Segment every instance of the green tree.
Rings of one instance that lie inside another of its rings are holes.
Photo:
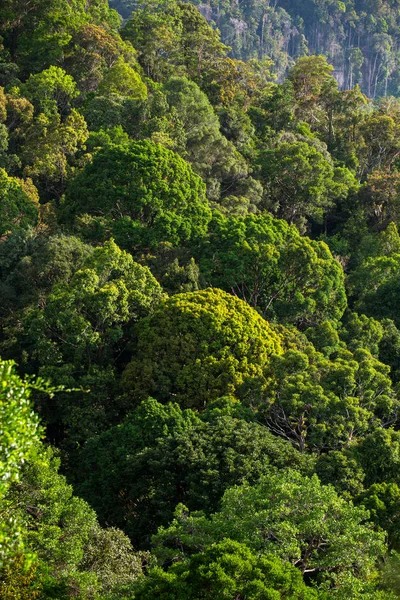
[[[271,127],[276,132],[286,129],[289,129],[294,120],[294,114],[295,102],[293,86],[289,79],[281,84],[272,84],[258,96],[249,108],[248,113],[257,132],[259,138],[262,139]]]
[[[20,228],[24,229],[37,224],[39,215],[38,204],[28,195],[24,189],[24,182],[14,177],[9,177],[4,169],[0,169],[0,235],[2,236]]]
[[[358,497],[358,501],[369,510],[371,520],[375,522],[377,526],[385,530],[388,534],[389,547],[398,551],[400,547],[399,525],[400,521],[400,489],[396,483],[381,483],[379,484],[373,484],[371,487]]]
[[[318,598],[318,593],[305,586],[299,572],[291,565],[274,556],[259,556],[244,545],[232,540],[227,539],[206,548],[202,553],[192,555],[186,562],[174,564],[166,571],[158,567],[153,567],[145,578],[141,579],[134,588],[136,600],[150,600],[156,597],[162,600],[166,600],[172,597],[176,600],[221,599],[231,600],[241,598],[248,600],[277,600],[289,597],[294,600],[309,600]]]
[[[397,159],[400,149],[399,142],[400,122],[391,116],[374,112],[370,116],[359,124],[359,131],[363,143],[358,144],[358,151],[360,163],[359,171],[362,176],[365,176],[373,170],[381,170],[390,169],[393,163]]]
[[[174,400],[188,407],[204,408],[209,401],[228,394],[234,394],[247,379],[261,375],[262,369],[268,362],[272,353],[281,353],[280,336],[257,313],[244,302],[218,289],[208,289],[203,291],[176,295],[170,298],[148,319],[144,319],[138,324],[135,334],[137,340],[134,350],[134,357],[123,374],[123,383],[126,393],[134,402],[145,398],[150,395],[162,401]]]
[[[248,400],[257,411],[262,414],[265,421],[274,433],[292,441],[300,449],[338,449],[366,435],[371,427],[387,426],[396,421],[399,405],[397,390],[393,388],[390,376],[390,367],[381,363],[367,350],[360,348],[352,353],[344,349],[334,352],[330,360],[309,345],[305,345],[299,339],[296,349],[292,341],[286,352],[279,356],[272,357],[264,372],[264,378],[268,382],[266,386],[261,381],[259,394],[255,391],[256,385],[248,391]]]
[[[133,119],[129,119],[127,107],[127,100],[118,94],[111,93],[106,96],[96,95],[91,98],[89,98],[82,109],[82,112],[88,125],[90,132],[97,131],[102,128],[106,129],[122,125],[129,131],[128,122]],[[137,123],[137,106],[135,106],[136,111],[130,111],[130,116],[134,115],[134,122]],[[148,106],[148,102],[144,105]]]
[[[100,591],[106,593],[124,585],[131,584],[141,572],[141,555],[134,553],[128,538],[120,531],[113,529],[101,529],[94,512],[85,501],[73,495],[72,488],[58,472],[60,463],[50,448],[46,449],[38,445],[33,452],[24,466],[19,481],[9,489],[7,499],[16,512],[22,525],[21,530],[21,537],[27,552],[35,553],[37,560],[36,578],[43,588],[43,597],[68,598],[78,593],[81,598],[89,600],[97,598]]]
[[[173,0],[144,0],[139,5],[122,31],[122,36],[132,42],[133,46],[139,51],[139,60],[148,75],[157,81],[165,81],[171,74],[187,75],[202,87],[202,80],[207,78],[207,73],[215,64],[218,60],[226,56],[228,49],[220,40],[218,32],[212,29],[205,19],[193,5]]]
[[[372,356],[379,357],[380,353],[380,344],[384,335],[384,328],[380,322],[363,314],[358,314],[354,312],[346,311],[342,322],[342,326],[340,330],[340,337],[345,342],[348,349],[353,351],[359,348],[364,348],[371,352]]]
[[[228,537],[245,545],[253,551],[262,555],[273,554],[289,561],[315,581],[328,581],[340,583],[340,573],[351,574],[354,579],[371,576],[375,571],[375,561],[385,553],[384,535],[375,531],[368,519],[368,512],[362,507],[355,507],[341,498],[331,486],[323,486],[315,475],[310,478],[289,470],[264,477],[254,486],[244,485],[234,487],[225,492],[220,511],[207,518],[201,513],[189,514],[183,505],[177,507],[175,519],[167,529],[161,528],[154,538],[155,552],[161,559],[183,556],[201,551]]]
[[[201,275],[207,284],[219,287],[238,296],[260,311],[267,319],[287,323],[294,323],[303,328],[308,322],[313,324],[327,318],[337,319],[341,317],[346,305],[343,270],[338,262],[334,260],[325,244],[313,241],[300,236],[296,228],[288,226],[284,221],[275,219],[270,214],[256,215],[249,215],[245,218],[225,218],[216,212],[210,224],[208,238],[193,251],[200,267]]]
[[[324,103],[329,95],[333,91],[337,89],[337,84],[332,74],[333,68],[328,62],[325,56],[318,55],[316,56],[303,56],[299,58],[289,74],[289,79],[293,86],[294,96],[296,100],[296,115],[299,119],[309,122],[317,121]]]
[[[398,484],[400,483],[398,475],[399,471],[400,455],[400,433],[392,428],[384,429],[380,428],[366,435],[353,450],[353,453],[366,474],[365,485],[370,486],[374,484],[388,483],[392,482]]]
[[[211,70],[217,63],[227,55],[229,48],[220,42],[220,36],[218,31],[211,28],[204,16],[192,4],[184,2],[177,3],[179,17],[182,23],[182,34],[181,43],[182,61],[190,78],[197,82],[202,88],[202,79],[207,80],[207,72]]]
[[[350,275],[348,281],[349,296],[354,302],[355,309],[359,312],[367,315],[376,319],[381,319],[385,318],[390,319],[398,326],[400,325],[400,316],[398,312],[397,297],[400,284],[399,272],[400,264],[400,254],[395,246],[394,251],[377,256],[367,257]]]
[[[228,141],[221,133],[219,120],[205,93],[192,81],[184,77],[171,77],[163,87],[170,112],[174,111],[182,126],[185,138],[183,147],[180,152],[207,184],[208,197],[213,200],[218,201],[220,196],[221,189],[228,188],[233,195],[238,181],[248,176],[248,169],[244,159],[235,148],[232,142]]]
[[[62,67],[74,78],[81,93],[85,94],[96,91],[108,69],[112,68],[115,63],[122,60],[129,68],[127,72],[131,75],[130,68],[136,69],[138,65],[135,58],[135,52],[128,42],[123,42],[115,28],[111,28],[106,22],[89,22],[85,21],[71,33],[71,38],[66,48]],[[145,87],[139,78],[135,80],[145,92]]]
[[[65,117],[70,111],[70,102],[80,94],[76,88],[76,81],[62,69],[56,66],[52,66],[38,74],[31,75],[27,81],[21,88],[22,93],[26,98],[32,102],[38,112],[42,112],[47,116],[51,116],[58,112]]]
[[[118,16],[109,9],[107,4],[102,0],[95,0],[89,4],[82,0],[73,0],[67,4],[61,0],[38,0],[33,4],[28,4],[23,0],[6,0],[2,3],[0,15],[0,33],[4,41],[4,46],[12,65],[16,63],[21,69],[23,77],[27,77],[32,73],[37,73],[53,64],[60,64],[63,60],[66,48],[71,40],[71,35],[85,23],[90,22],[100,22],[111,28],[117,28],[119,24]]]
[[[116,94],[134,99],[135,100],[145,100],[147,96],[147,89],[139,74],[120,57],[116,63],[106,72],[98,88],[98,92],[103,95]]]
[[[38,440],[40,433],[38,418],[33,412],[30,399],[32,383],[21,379],[16,373],[12,362],[0,361],[0,427],[1,431],[0,442],[0,512],[2,516],[0,527],[0,568],[6,564],[12,553],[19,544],[18,520],[10,508],[10,504],[5,497],[11,484],[18,479],[22,465],[28,456],[32,447]],[[42,383],[38,381],[38,386]]]
[[[266,150],[260,155],[261,175],[265,188],[266,200],[266,206],[280,217],[302,226],[307,218],[312,218],[319,223],[337,198],[345,198],[350,188],[357,188],[355,177],[347,170],[335,169],[332,160],[324,156],[314,146],[302,141],[292,143],[283,141],[274,148]]]
[[[199,268],[194,259],[187,257],[185,250],[172,248],[167,244],[155,255],[146,255],[145,262],[149,267],[156,278],[167,294],[171,295],[177,293],[199,291]]]
[[[379,347],[379,359],[386,364],[390,365],[391,369],[391,377],[394,383],[398,384],[400,377],[400,332],[393,321],[389,319],[383,319],[381,322],[384,328],[383,335]]]
[[[91,163],[70,183],[63,208],[63,217],[71,221],[75,215],[88,214],[102,219],[113,232],[117,242],[124,248],[147,247],[166,240],[174,244],[184,243],[197,236],[204,234],[211,215],[205,196],[204,184],[185,161],[171,151],[149,141],[142,141],[123,146],[107,148],[96,153]]]
[[[395,223],[399,221],[400,215],[400,173],[386,169],[384,170],[375,170],[368,175],[366,183],[360,195],[367,214],[380,228],[387,227],[391,222]]]
[[[239,482],[256,482],[261,474],[289,465],[306,473],[310,471],[313,459],[295,450],[290,443],[274,436],[263,425],[247,422],[240,418],[242,410],[239,402],[227,399],[216,402],[201,418],[190,409],[182,410],[175,404],[161,405],[151,398],[140,404],[122,423],[87,441],[80,455],[78,465],[79,491],[94,508],[102,521],[123,528],[136,544],[148,546],[151,534],[161,525],[167,525],[177,504],[182,501],[192,510],[203,510],[208,513],[217,510],[222,495],[229,486]]]
[[[116,360],[126,347],[128,331],[133,323],[153,311],[163,296],[161,288],[148,269],[135,263],[130,255],[122,251],[111,240],[101,248],[96,248],[69,280],[54,285],[46,299],[45,308],[28,307],[19,317],[21,322],[9,322],[9,335],[3,346],[5,352],[18,358],[21,367],[32,372],[39,372],[56,383],[92,391],[79,393],[75,391],[66,397],[61,395],[52,403],[37,401],[54,437],[58,442],[67,435],[72,448],[79,442],[109,425],[119,412],[116,400],[118,381],[116,374]]]
[[[74,172],[74,159],[77,152],[83,149],[88,136],[87,124],[78,111],[73,108],[63,123],[58,113],[49,117],[42,113],[37,117],[27,131],[21,153],[22,158],[25,165],[24,173],[34,179],[44,196],[59,199],[64,192],[68,180]]]
[[[392,591],[395,597],[398,597],[400,590],[399,565],[399,554],[395,552],[392,552],[385,562],[382,568],[382,586],[385,590]]]
[[[12,169],[21,168],[22,160],[21,152],[23,144],[26,138],[27,132],[33,123],[34,115],[34,107],[26,98],[22,98],[19,94],[14,93],[5,95],[6,118],[4,124],[7,129],[7,156],[8,164],[14,156]]]
[[[364,486],[365,474],[358,461],[351,451],[345,449],[341,451],[334,450],[327,453],[320,454],[316,463],[316,473],[323,484],[328,484],[333,485],[339,494],[345,499],[352,500],[365,491]]]
[[[0,313],[7,318],[12,313],[28,306],[39,306],[45,304],[45,299],[54,284],[70,281],[74,273],[82,267],[85,260],[93,251],[92,247],[84,244],[81,240],[75,237],[64,235],[50,235],[46,232],[41,232],[37,230],[19,230],[8,236],[0,246],[0,294],[1,298]]]
[[[139,5],[122,31],[123,38],[129,40],[139,52],[139,59],[147,75],[157,81],[173,72],[175,59],[178,53],[180,39],[182,32],[182,24],[179,19],[176,2],[170,1],[147,0]]]

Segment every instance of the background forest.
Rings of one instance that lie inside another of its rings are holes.
[[[273,72],[282,78],[300,56],[308,54],[325,54],[335,69],[335,75],[342,89],[348,89],[359,83],[370,98],[390,94],[399,95],[399,83],[400,49],[399,45],[400,7],[398,0],[248,0],[232,3],[227,0],[211,0],[203,3],[193,0],[194,4],[210,24],[219,28],[222,41],[232,48],[232,57],[245,60],[253,58],[263,59],[267,57],[273,59]],[[136,0],[111,0],[110,6],[117,9],[127,19],[138,4]]]
[[[399,2],[292,2],[195,5],[174,0],[144,0],[141,4],[115,3],[112,10],[105,0],[3,0],[0,5],[0,498],[0,600],[352,600],[392,600],[400,597],[400,212],[400,101],[398,97]]]

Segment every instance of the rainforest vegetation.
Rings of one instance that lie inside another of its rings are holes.
[[[0,13],[0,600],[392,600],[400,597],[400,99],[400,2],[393,0],[216,1],[200,5],[179,0],[108,1],[104,0],[1,0]]]

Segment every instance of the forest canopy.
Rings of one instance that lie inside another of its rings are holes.
[[[400,122],[399,77],[400,9],[397,2],[374,0],[293,0],[200,3],[177,0],[34,0],[2,0],[0,14],[0,599],[7,600],[392,600],[400,597],[400,305]]]

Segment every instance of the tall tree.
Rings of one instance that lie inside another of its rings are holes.
[[[124,372],[123,382],[126,393],[133,403],[150,395],[164,402],[174,400],[185,406],[204,409],[209,402],[221,396],[238,392],[245,379],[261,375],[263,366],[267,364],[272,353],[281,353],[280,337],[267,322],[243,301],[217,289],[209,289],[202,291],[176,295],[168,299],[151,317],[140,322],[136,331],[137,340],[133,359]]]
[[[73,221],[75,215],[87,214],[93,219],[86,222],[96,224],[97,218],[107,234],[112,231],[116,239],[123,247],[133,249],[156,245],[161,242],[169,241],[174,244],[184,243],[205,233],[211,214],[205,195],[205,187],[199,176],[195,174],[187,163],[173,152],[149,141],[141,141],[122,146],[115,146],[101,150],[69,186],[61,213],[65,220]]]
[[[189,514],[184,506],[178,505],[175,518],[168,528],[161,528],[154,540],[156,554],[162,559],[183,557],[199,552],[228,537],[243,544],[261,556],[271,553],[289,561],[316,583],[328,582],[341,588],[341,574],[350,574],[356,587],[358,577],[371,576],[376,572],[376,560],[385,553],[385,535],[374,530],[373,525],[367,521],[368,513],[363,507],[355,507],[341,498],[331,486],[323,486],[315,475],[309,478],[292,471],[282,472],[262,478],[259,483],[251,486],[245,484],[234,487],[225,492],[220,511],[215,513],[208,519],[201,513]]]

